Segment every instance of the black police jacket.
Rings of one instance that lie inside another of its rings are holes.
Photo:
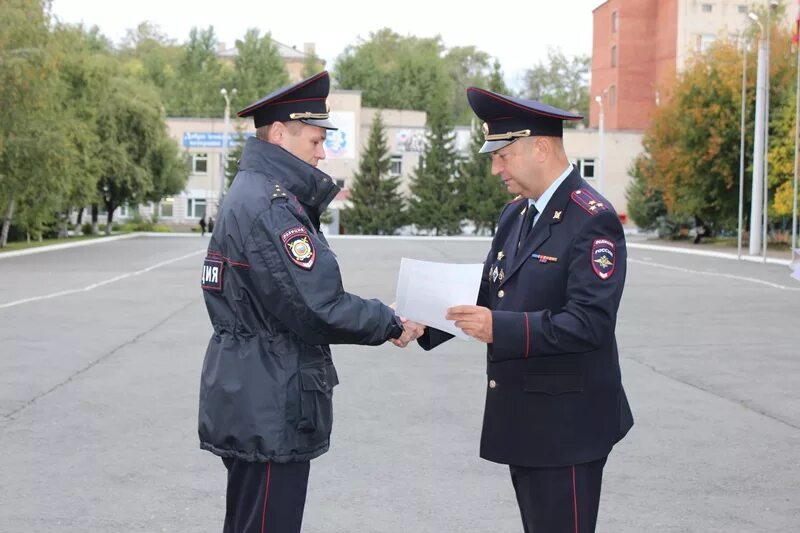
[[[634,423],[621,381],[615,332],[616,320],[626,274],[626,247],[622,225],[608,202],[591,188],[574,169],[553,195],[525,241],[517,248],[527,200],[519,199],[508,204],[500,215],[497,231],[485,263],[478,304],[492,309],[493,343],[487,347],[487,388],[480,454],[485,459],[499,463],[535,467],[574,465],[605,457]],[[431,349],[451,336],[438,330],[430,330],[419,340],[422,348]]]
[[[208,313],[214,330],[206,352],[202,371],[199,404],[199,435],[201,447],[221,456],[257,462],[284,462],[308,460],[327,452],[332,424],[332,391],[338,380],[328,344],[340,343],[376,345],[400,334],[394,312],[379,301],[363,299],[344,291],[336,257],[319,231],[319,217],[339,190],[330,177],[278,146],[252,138],[247,140],[236,177],[219,212],[202,270],[201,283]]]

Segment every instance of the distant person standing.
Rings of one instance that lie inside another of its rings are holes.
[[[214,221],[213,217],[209,217],[208,224],[208,231],[209,233],[213,233],[214,227]]]
[[[201,229],[201,236],[204,236],[206,232],[206,223],[205,216],[202,216],[199,221],[199,225]]]

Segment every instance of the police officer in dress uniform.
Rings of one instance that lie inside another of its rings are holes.
[[[492,157],[492,173],[501,177],[510,192],[520,195],[502,210],[490,252],[486,258],[477,305],[455,306],[446,317],[471,336],[487,344],[487,391],[480,454],[483,459],[508,465],[526,533],[586,533],[595,531],[603,468],[610,450],[632,427],[632,416],[621,381],[615,332],[616,319],[626,273],[626,248],[622,225],[609,202],[583,180],[566,156],[562,141],[563,120],[578,120],[583,117],[540,103],[469,87],[467,94],[472,109],[484,123],[485,143],[480,151]],[[424,349],[431,349],[451,336],[430,327],[419,341]]]
[[[339,382],[328,345],[341,343],[377,345],[391,339],[400,347],[422,333],[422,327],[409,322],[404,325],[391,308],[376,300],[366,300],[344,291],[336,258],[320,230],[320,216],[339,191],[332,178],[315,167],[325,156],[323,145],[327,130],[336,129],[329,119],[326,101],[329,90],[329,75],[325,71],[296,84],[276,91],[239,112],[239,117],[253,117],[257,136],[246,141],[236,178],[219,211],[200,278],[205,302],[214,331],[209,342],[202,371],[199,404],[199,435],[201,447],[221,457],[228,471],[224,533],[289,533],[300,532],[311,460],[327,451],[332,425],[332,390]]]

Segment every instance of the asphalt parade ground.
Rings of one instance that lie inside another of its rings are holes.
[[[220,532],[224,510],[225,470],[220,459],[198,448],[196,425],[200,367],[211,330],[198,284],[206,240],[196,237],[137,237],[92,245],[0,259],[0,527],[2,533],[73,532]],[[636,425],[612,453],[606,467],[597,531],[607,533],[694,532],[750,533],[800,531],[800,283],[790,278],[788,268],[633,248],[629,254],[628,278],[617,327],[623,377]],[[304,529],[308,533],[520,532],[522,528],[507,467],[480,460],[478,450],[485,386],[485,356],[481,343],[454,340],[429,353],[417,348],[335,346],[333,350],[341,382],[334,394],[334,424],[331,451],[312,462]],[[379,239],[332,239],[348,291],[392,302],[400,257],[449,262],[483,262],[488,240]]]

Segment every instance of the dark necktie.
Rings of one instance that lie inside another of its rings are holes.
[[[538,210],[536,209],[535,204],[530,204],[526,211],[523,222],[522,230],[520,233],[520,244],[525,241],[531,230],[536,214],[538,214]]]

